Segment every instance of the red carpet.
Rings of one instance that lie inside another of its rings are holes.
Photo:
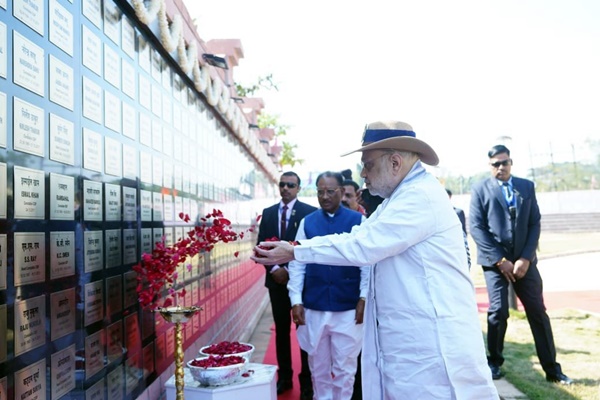
[[[297,341],[295,325],[292,325],[291,334],[292,365],[294,371],[293,384],[293,389],[286,392],[278,396],[278,400],[296,400],[300,398],[300,385],[298,379],[298,374],[301,370],[300,349]],[[277,365],[275,345],[275,327],[274,324],[270,327],[271,334],[267,350],[263,362],[265,364]]]

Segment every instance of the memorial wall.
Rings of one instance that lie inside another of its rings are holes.
[[[83,399],[133,399],[142,394],[153,399],[146,389],[168,374],[173,361],[174,331],[159,315],[139,309],[133,266],[163,238],[171,244],[193,226],[177,218],[182,211],[196,219],[214,208],[221,209],[239,231],[249,228],[264,205],[273,202],[276,170],[217,71],[196,61],[204,50],[188,37],[178,41],[179,49],[165,47],[160,40],[166,9],[175,9],[172,2],[150,1],[163,7],[154,21],[140,13],[140,2],[114,0],[0,0],[0,400]],[[195,260],[191,271],[181,270],[187,291],[184,304],[204,307],[184,328],[185,347],[192,349],[217,339],[237,340],[264,301],[263,270],[248,260],[256,236],[248,235],[241,241],[216,247],[212,253]]]

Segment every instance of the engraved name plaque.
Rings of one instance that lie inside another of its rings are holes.
[[[45,54],[43,49],[27,39],[15,30],[13,32],[13,79],[14,83],[39,95],[44,97],[45,83],[45,74],[44,70],[45,60]]]
[[[50,116],[50,159],[59,162],[70,165],[75,165],[75,149],[74,126],[72,122],[51,113]]]
[[[123,246],[124,250],[123,255],[123,264],[133,264],[137,262],[137,231],[134,229],[123,229]]]
[[[83,183],[84,211],[84,220],[91,221],[102,221],[102,208],[103,204],[102,199],[102,183],[88,180],[84,180]]]
[[[105,202],[106,206],[105,215],[105,219],[108,221],[121,221],[121,189],[119,185],[115,185],[106,183],[105,186]]]
[[[121,229],[115,229],[113,230],[106,230],[105,233],[106,259],[106,268],[113,268],[121,265],[122,255],[122,250],[121,245],[122,241],[121,236]]]
[[[55,279],[74,275],[75,271],[75,232],[69,231],[65,231],[63,232],[50,232],[50,245],[51,279]]]
[[[21,400],[44,400],[46,396],[46,361],[44,357],[42,359],[14,373],[14,398]]]
[[[75,388],[75,370],[76,368],[75,363],[76,359],[75,344],[72,345],[51,355],[51,385],[52,399],[58,399],[66,394]]]
[[[84,269],[85,273],[101,270],[103,266],[103,248],[102,231],[84,231]]]
[[[15,301],[14,310],[14,322],[15,332],[19,333],[15,335],[15,356],[22,354],[45,344],[46,334],[45,320],[46,321],[45,295],[40,296],[20,301]]]
[[[136,188],[128,187],[123,187],[123,221],[136,221],[137,201],[137,192]]]
[[[117,312],[121,312],[122,308],[123,291],[122,286],[122,275],[116,275],[106,279],[107,305],[107,316],[110,316]]]
[[[72,68],[55,57],[50,54],[49,77],[49,96],[51,101],[64,107],[70,110],[73,110],[74,104],[74,77]]]
[[[105,353],[104,348],[105,343],[104,336],[104,329],[85,337],[85,377],[88,379],[103,369]]]
[[[75,313],[76,309],[75,294],[75,288],[72,288],[50,294],[50,311],[51,341],[72,333],[75,332]]]
[[[74,195],[75,191],[74,184],[74,177],[54,173],[50,173],[50,219],[55,220],[74,220],[74,210],[75,206]]]
[[[20,151],[42,157],[45,155],[45,113],[43,109],[18,98],[14,96],[14,102],[13,117],[14,121],[13,130],[14,144],[13,142],[14,149]]]
[[[14,235],[14,261],[15,265],[14,282],[15,286],[21,286],[38,282],[43,282],[45,279],[45,234],[42,232],[16,232]]]
[[[95,281],[85,285],[84,292],[84,299],[85,303],[84,314],[84,323],[86,327],[94,322],[102,320],[104,316],[103,307],[103,294],[102,281]]]

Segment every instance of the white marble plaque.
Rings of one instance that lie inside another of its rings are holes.
[[[121,101],[119,98],[108,91],[105,91],[104,113],[105,115],[105,126],[115,132],[120,133],[121,131],[121,121],[122,117],[121,112]]]
[[[153,228],[153,234],[152,232],[153,238],[153,247],[156,243],[160,243],[163,242],[165,238],[163,237],[164,233],[164,230],[161,228]]]
[[[152,148],[158,151],[161,151],[163,147],[163,135],[162,124],[160,120],[154,119],[152,121]]]
[[[161,158],[157,156],[154,156],[152,160],[152,172],[153,178],[152,182],[156,185],[161,186],[163,185],[163,162]]]
[[[82,64],[99,76],[102,76],[102,43],[99,37],[95,34],[86,26],[82,25]]]
[[[144,152],[140,152],[140,180],[145,183],[150,184],[152,183],[152,156],[148,153]]]
[[[121,143],[117,140],[109,137],[105,137],[105,173],[109,175],[118,176],[120,177],[122,173],[122,154]]]
[[[85,337],[84,352],[85,350],[85,378],[88,379],[103,369],[105,353],[104,348],[105,343],[104,336],[104,331],[100,330]]]
[[[89,180],[83,180],[83,193],[84,215],[84,220],[89,221],[102,221],[103,198],[102,195],[102,184],[103,183]]]
[[[46,338],[45,332],[46,310],[45,295],[39,296],[20,301],[15,301],[14,310],[14,320],[15,338],[14,349],[15,357],[26,352],[41,346],[45,344]],[[45,372],[41,375],[45,376]]]
[[[74,81],[73,68],[62,62],[52,55],[50,55],[49,68],[49,96],[51,101],[64,107],[72,111],[74,108]]]
[[[152,229],[150,228],[142,228],[141,231],[141,253],[144,254],[151,254],[153,249],[152,233]]]
[[[50,232],[50,261],[51,265],[50,276],[51,280],[74,275],[75,273],[75,232],[69,231],[62,232]]]
[[[151,75],[153,79],[160,83],[162,79],[162,58],[160,54],[156,49],[152,48],[150,51],[151,55]]]
[[[15,265],[14,280],[14,286],[21,286],[33,283],[45,281],[45,234],[42,232],[16,232],[14,235],[14,263]]]
[[[163,122],[167,124],[167,125],[171,125],[172,123],[173,113],[172,108],[173,106],[171,101],[168,97],[164,96],[166,97],[163,99],[162,110],[162,116]]]
[[[73,57],[73,15],[56,0],[50,0],[49,9],[49,38],[52,43],[69,55]]]
[[[125,384],[123,374],[123,365],[120,365],[107,375],[107,388],[108,398],[112,400],[123,400],[124,396],[123,392],[124,384]]]
[[[13,31],[13,79],[14,83],[27,89],[43,97],[45,88],[45,54],[43,49],[27,39],[16,31]]]
[[[135,30],[133,25],[131,21],[126,18],[122,18],[121,35],[121,47],[124,53],[128,55],[130,58],[135,59]]]
[[[162,75],[161,79],[163,88],[167,91],[168,95],[172,94],[171,73],[171,69],[167,63],[163,61],[162,68]]]
[[[76,309],[75,288],[71,288],[65,290],[53,293],[50,296],[50,313],[51,335],[51,341],[75,332]]]
[[[173,182],[175,189],[179,190],[179,191],[183,190],[183,180],[182,175],[183,173],[182,166],[178,164],[175,164],[173,168],[173,177],[174,181]]]
[[[174,219],[173,214],[174,216],[174,208],[173,197],[170,195],[166,194],[163,198],[164,204],[164,221],[173,221]]]
[[[152,192],[145,190],[140,190],[140,207],[141,221],[152,221]]]
[[[45,157],[45,113],[43,109],[18,98],[14,97],[13,101],[14,105],[13,113],[14,149],[20,151],[42,157]]]
[[[136,88],[135,82],[136,80],[136,75],[134,67],[127,60],[123,59],[122,62],[122,90],[126,95],[135,100]]]
[[[151,104],[152,96],[151,84],[148,79],[141,75],[138,76],[139,104],[148,110],[152,109],[151,108]]]
[[[105,221],[121,221],[121,189],[119,185],[105,183]]]
[[[7,234],[0,234],[0,290],[3,290],[7,289],[7,249],[8,251],[7,244]],[[2,358],[0,356],[0,362],[2,362]],[[2,329],[0,326],[0,332]],[[0,339],[0,343],[2,342]]]
[[[173,107],[173,127],[176,131],[177,132],[181,132],[181,115],[182,111],[180,105],[174,102]]]
[[[1,192],[0,199],[0,219],[7,219],[7,165],[4,163],[0,163],[0,194]]]
[[[120,229],[112,229],[110,230],[105,230],[106,263],[106,268],[112,268],[120,266],[122,263],[122,238]]]
[[[146,72],[150,73],[151,64],[150,61],[150,45],[143,36],[139,35],[138,38],[138,63],[141,68]]]
[[[173,188],[173,166],[170,162],[166,161],[164,161],[163,166],[163,186],[170,189]]]
[[[120,89],[121,73],[121,61],[119,56],[117,52],[112,49],[108,43],[104,43],[104,79],[116,88]]]
[[[121,275],[116,275],[106,279],[107,305],[107,316],[112,316],[114,313],[122,311],[123,292],[122,283],[122,279]]]
[[[136,289],[137,287],[137,274],[133,271],[129,271],[124,274],[124,305],[126,309],[138,303],[138,297]]]
[[[14,217],[25,219],[45,219],[45,184],[44,171],[35,170],[18,166],[14,166]]]
[[[7,144],[7,98],[6,93],[0,92],[0,147],[6,148]]]
[[[76,376],[75,372],[76,368],[75,362],[76,358],[75,343],[51,355],[51,385],[52,399],[58,399],[68,393],[75,388]]]
[[[153,114],[160,118],[161,118],[162,110],[162,95],[161,90],[159,86],[155,84],[152,84],[151,88],[152,104],[152,110]]]
[[[154,346],[152,342],[143,348],[143,379],[147,378],[154,370]]]
[[[103,145],[102,136],[98,133],[87,128],[83,128],[83,165],[85,169],[102,172],[103,154]]]
[[[178,216],[183,213],[183,199],[179,196],[175,196],[174,200],[175,214],[177,216]]]
[[[140,143],[146,146],[150,147],[152,144],[152,119],[143,111],[139,113],[139,123],[140,127],[139,131],[140,139]]]
[[[190,199],[186,197],[187,198],[183,198],[183,213],[189,215],[193,218],[194,218],[194,215],[190,213],[191,209],[190,202],[191,204],[191,200]]]
[[[5,23],[0,22],[0,77],[5,78],[7,77],[7,27]]]
[[[82,12],[85,17],[97,27],[101,29],[102,19],[101,0],[82,0]]]
[[[141,361],[142,363],[141,354],[141,350],[133,354],[128,353],[128,357],[126,361],[125,370],[125,378],[126,394],[129,395],[137,386],[142,376]]]
[[[137,262],[137,231],[134,229],[123,229],[123,264],[133,264]]]
[[[87,326],[97,321],[101,321],[104,317],[103,306],[103,298],[102,281],[95,281],[85,285],[84,294],[85,307],[84,314],[84,326]]]
[[[153,221],[163,221],[164,217],[163,208],[163,195],[160,193],[154,192],[152,193],[153,197]]]
[[[122,131],[123,135],[131,139],[136,140],[137,136],[137,113],[135,108],[127,102],[125,100],[122,104]]]
[[[120,28],[121,24],[121,12],[117,5],[112,1],[104,1],[104,32],[106,36],[119,46],[120,42],[121,30]]]
[[[136,221],[137,201],[137,193],[136,188],[128,187],[123,187],[123,221]]]
[[[103,248],[102,231],[84,231],[84,271],[85,273],[102,270],[103,266]]]
[[[103,92],[101,87],[85,76],[83,78],[83,116],[102,125],[102,107],[103,103],[102,96]]]
[[[105,378],[102,378],[102,379],[85,391],[85,400],[105,400],[104,390],[105,388]]]
[[[14,398],[21,400],[45,400],[46,396],[46,359],[42,357],[42,359],[14,373]]]
[[[138,162],[137,158],[138,154],[137,150],[133,146],[123,145],[123,177],[135,180],[138,176],[137,169]]]
[[[167,128],[163,128],[163,143],[162,150],[163,154],[167,155],[167,156],[171,157],[173,156],[174,146],[174,142],[173,131]]]
[[[7,328],[8,324],[7,315],[7,304],[0,304],[0,363],[5,362],[7,357]],[[2,378],[0,381],[0,400],[6,400],[8,399],[7,395],[6,378]]]
[[[106,327],[106,333],[107,352],[106,356],[109,364],[122,357],[123,353],[123,335],[122,322],[120,320]]]
[[[50,153],[50,159],[59,162],[70,165],[75,165],[75,149],[74,126],[72,122],[51,113],[49,119]]]
[[[45,12],[44,5],[44,0],[13,0],[13,15],[41,35],[44,36],[44,23],[45,19],[44,16]]]
[[[75,205],[74,196],[75,192],[74,181],[74,177],[54,173],[50,173],[50,219],[55,220],[74,220],[74,211]]]

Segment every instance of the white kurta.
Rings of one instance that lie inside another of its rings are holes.
[[[417,162],[409,174],[368,220],[348,233],[315,238],[303,241],[294,250],[296,260],[303,263],[326,263],[334,265],[372,265],[365,317],[365,331],[362,364],[363,397],[370,400],[385,399],[450,399],[497,400],[498,396],[487,363],[477,311],[474,287],[470,279],[461,225],[445,191],[438,181]]]

